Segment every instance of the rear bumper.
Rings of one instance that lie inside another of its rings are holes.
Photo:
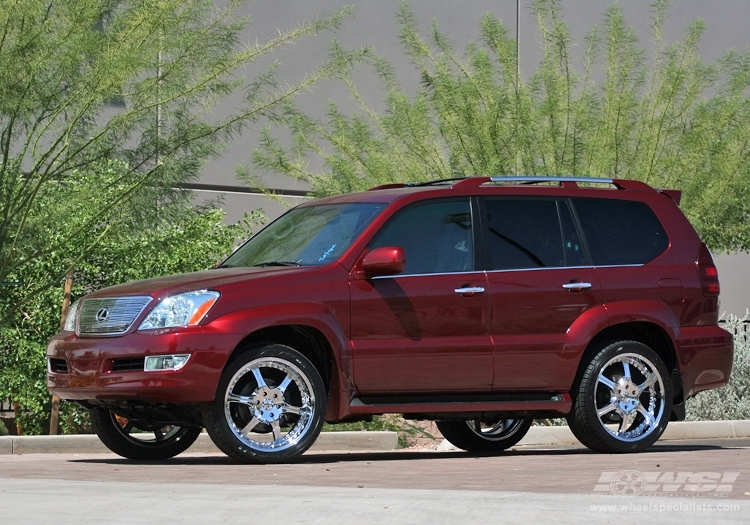
[[[222,370],[233,349],[239,341],[239,336],[208,333],[199,328],[159,333],[131,333],[121,337],[105,338],[80,338],[70,333],[59,334],[51,339],[47,349],[47,357],[65,361],[68,371],[54,371],[48,368],[47,381],[48,389],[62,399],[71,400],[140,400],[158,403],[180,403],[205,402],[213,400]],[[115,360],[164,354],[191,354],[187,364],[178,371],[145,372],[141,370],[113,371]]]
[[[734,351],[733,346],[733,337],[729,332],[717,326],[702,326],[700,327],[683,327],[680,333],[680,337],[675,341],[680,370],[683,381],[683,390],[685,398],[691,397],[700,391],[722,387],[728,383],[732,368]]]

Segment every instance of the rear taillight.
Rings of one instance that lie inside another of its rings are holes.
[[[718,272],[711,255],[705,244],[701,244],[696,261],[696,265],[700,280],[703,295],[709,297],[719,295],[720,291],[718,276]]]

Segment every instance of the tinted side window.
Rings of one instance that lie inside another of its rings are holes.
[[[468,199],[459,201],[436,201],[424,204],[413,205],[399,212],[387,222],[370,244],[370,248],[386,246],[399,246],[404,249],[407,262],[404,274],[420,274],[473,271],[474,263],[473,231],[470,201]]]
[[[593,264],[602,265],[643,264],[652,260],[665,251],[669,243],[666,233],[654,213],[648,205],[642,202],[607,199],[579,199],[573,199],[574,206],[582,227],[589,249]]]
[[[490,267],[496,270],[575,266],[586,264],[582,249],[566,202],[547,199],[531,199],[489,198],[484,201],[485,218],[489,234],[488,244],[492,262]]]

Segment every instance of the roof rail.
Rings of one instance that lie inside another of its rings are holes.
[[[634,180],[605,178],[583,177],[549,176],[503,176],[501,177],[490,177],[491,182],[519,182],[523,184],[534,184],[544,182],[556,182],[562,185],[570,185],[577,186],[577,183],[594,184],[610,184],[621,190],[642,191],[655,191],[652,187],[642,182]]]
[[[572,177],[562,176],[496,176],[489,179],[493,182],[521,182],[531,184],[542,182],[572,182],[593,183],[612,184],[614,179],[608,178]]]
[[[652,187],[640,181],[621,179],[586,177],[560,176],[479,176],[475,177],[466,177],[442,179],[423,182],[414,182],[387,184],[371,188],[367,191],[373,191],[396,188],[448,185],[454,188],[467,187],[478,187],[486,183],[509,183],[532,184],[551,182],[558,183],[562,186],[577,186],[577,183],[592,184],[610,184],[621,190],[642,191],[655,191]]]

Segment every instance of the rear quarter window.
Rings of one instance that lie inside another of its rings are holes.
[[[626,200],[573,198],[572,200],[588,246],[592,261],[595,266],[637,264],[644,264],[654,259],[667,249],[669,242],[665,231],[653,211],[646,203]]]

